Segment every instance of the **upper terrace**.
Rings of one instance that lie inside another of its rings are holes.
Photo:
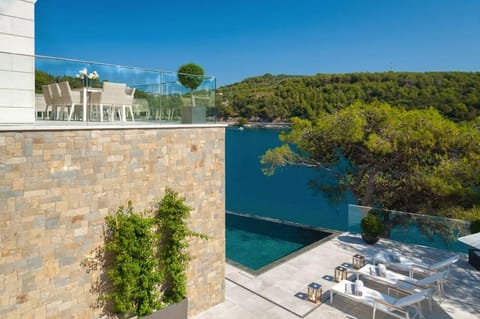
[[[34,56],[34,98],[29,110],[32,114],[36,123],[41,125],[45,124],[49,126],[53,125],[44,121],[55,119],[54,125],[73,125],[67,123],[68,116],[60,114],[64,109],[57,107],[62,105],[55,103],[57,114],[52,114],[55,109],[49,105],[42,91],[42,85],[67,81],[73,91],[79,90],[80,95],[86,87],[102,92],[103,82],[122,83],[127,87],[135,89],[134,97],[132,105],[133,116],[137,124],[160,124],[164,125],[181,124],[196,124],[215,123],[216,118],[215,97],[216,81],[214,77],[208,76],[199,77],[201,84],[192,91],[181,84],[178,73],[142,68],[51,57],[41,56]],[[78,111],[75,124],[85,125],[99,122],[98,109],[95,115],[95,109],[91,107],[88,94],[84,103],[88,103],[87,114],[84,118],[81,107]],[[18,111],[3,114],[1,123],[30,123],[34,121],[23,121]],[[95,79],[83,79],[78,76],[82,69],[89,73],[96,72],[99,77]],[[21,59],[26,56],[0,52],[4,56],[11,60]],[[189,114],[189,110],[196,112],[196,116]],[[85,119],[91,123],[78,123]],[[24,72],[19,77],[27,77]],[[11,91],[16,90],[10,84]],[[117,120],[115,124],[121,124]],[[130,115],[128,121],[132,120]],[[15,102],[11,104],[15,106]]]
[[[42,85],[57,82],[68,81],[72,90],[82,90],[86,87],[93,88],[101,91],[103,82],[123,83],[129,88],[135,88],[132,108],[135,121],[146,121],[158,124],[172,124],[176,123],[191,124],[215,123],[216,114],[215,109],[215,94],[216,82],[214,77],[187,75],[198,79],[199,86],[192,91],[181,84],[177,73],[134,67],[107,64],[41,56],[36,56],[35,61],[35,114],[37,120],[53,118],[51,112],[51,108],[47,110],[45,99],[42,93]],[[91,79],[87,77],[82,79],[80,74],[81,70],[89,74],[98,73],[98,78]],[[202,114],[196,117],[192,117],[186,112],[193,107]],[[86,120],[99,121],[98,117],[91,114],[93,110],[89,108]],[[87,101],[90,107],[90,102],[87,95]],[[77,119],[83,120],[82,116]]]

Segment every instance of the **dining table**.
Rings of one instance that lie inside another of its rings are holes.
[[[102,88],[97,88],[86,86],[79,89],[73,89],[76,91],[80,91],[82,95],[83,117],[83,121],[86,122],[88,121],[87,113],[88,105],[88,100],[90,96],[91,93],[96,92],[102,92]]]

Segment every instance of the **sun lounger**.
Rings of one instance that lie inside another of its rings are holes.
[[[413,276],[413,272],[422,273],[430,273],[436,271],[440,271],[444,269],[448,269],[453,264],[458,261],[460,255],[456,254],[454,255],[439,261],[434,260],[427,258],[423,258],[421,262],[417,262],[410,259],[397,253],[379,252],[373,258],[373,264],[381,263],[386,265],[387,267],[395,270],[406,271],[410,272],[410,275]]]
[[[397,287],[404,290],[413,291],[419,291],[432,286],[436,287],[440,301],[444,295],[444,283],[448,277],[449,273],[448,269],[441,272],[437,272],[424,277],[425,278],[419,279],[413,278],[387,269],[383,274],[379,271],[379,266],[368,264],[356,271],[357,279],[361,276],[365,276],[377,282],[385,283],[385,284]],[[425,296],[429,299],[430,310],[431,308],[431,300],[433,296]]]
[[[343,280],[330,289],[330,304],[333,304],[333,298],[335,294],[340,295],[362,304],[369,306],[373,308],[373,319],[375,318],[377,310],[381,311],[395,317],[403,319],[412,319],[418,317],[422,318],[421,306],[420,304],[426,297],[431,292],[430,289],[421,290],[412,294],[408,294],[401,297],[397,297],[391,296],[391,292],[395,291],[398,293],[405,294],[404,291],[389,287],[387,295],[378,291],[367,287],[363,287],[361,296],[355,293],[355,283],[347,280]],[[413,315],[412,317],[409,310],[413,310]]]

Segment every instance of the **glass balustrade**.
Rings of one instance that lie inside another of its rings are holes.
[[[150,69],[84,61],[44,56],[35,56],[35,72],[36,116],[37,120],[49,118],[45,113],[45,102],[43,98],[42,85],[65,81],[69,81],[71,89],[77,89],[85,87],[102,88],[104,82],[124,83],[131,88],[135,88],[134,100],[132,105],[135,121],[153,121],[164,124],[175,123],[203,123],[216,121],[215,95],[216,81],[215,77],[205,76],[201,77],[200,85],[193,90],[183,86],[180,82],[177,73]],[[188,114],[193,111],[195,115]],[[195,117],[196,113],[200,117]]]
[[[414,244],[461,252],[468,252],[468,246],[458,241],[458,238],[470,234],[469,227],[471,223],[464,221],[455,219],[396,211],[379,209],[366,206],[348,205],[348,231],[354,233],[361,233],[361,219],[371,211],[384,222],[385,230],[383,237],[410,244]]]

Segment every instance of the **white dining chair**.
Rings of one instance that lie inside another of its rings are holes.
[[[93,107],[99,107],[100,119],[103,123],[104,117],[105,112],[110,121],[113,121],[115,117],[115,111],[124,104],[125,100],[126,90],[126,83],[121,83],[103,82],[103,90],[100,92],[92,92],[89,97],[88,104]],[[122,117],[119,113],[120,120],[122,120]]]
[[[72,91],[70,87],[69,82],[65,81],[58,83],[60,91],[60,104],[62,107],[62,114],[68,113],[68,122],[72,119],[73,114],[75,110],[75,106],[83,106],[80,92]]]
[[[42,85],[42,90],[44,99],[46,104],[44,112],[44,118],[53,119],[53,114],[54,104],[51,87],[48,85]],[[49,112],[49,107],[50,109],[50,115]]]
[[[122,120],[126,122],[126,109],[130,110],[129,111],[130,116],[133,123],[135,120],[134,121],[133,107],[134,95],[136,88],[133,88],[127,87],[125,93],[125,101],[122,108]]]
[[[118,98],[115,104],[112,105],[112,111],[111,115],[114,119],[117,114],[119,119],[119,120],[126,123],[127,117],[127,108],[131,118],[134,123],[133,102],[134,98],[135,88],[125,87],[125,90],[122,92],[118,92]]]
[[[59,112],[62,111],[63,113],[63,105],[62,107],[63,102],[60,89],[58,83],[54,83],[49,85],[50,91],[51,93],[53,106],[52,107],[52,119],[57,120],[60,116]],[[63,115],[62,118],[63,120]]]

